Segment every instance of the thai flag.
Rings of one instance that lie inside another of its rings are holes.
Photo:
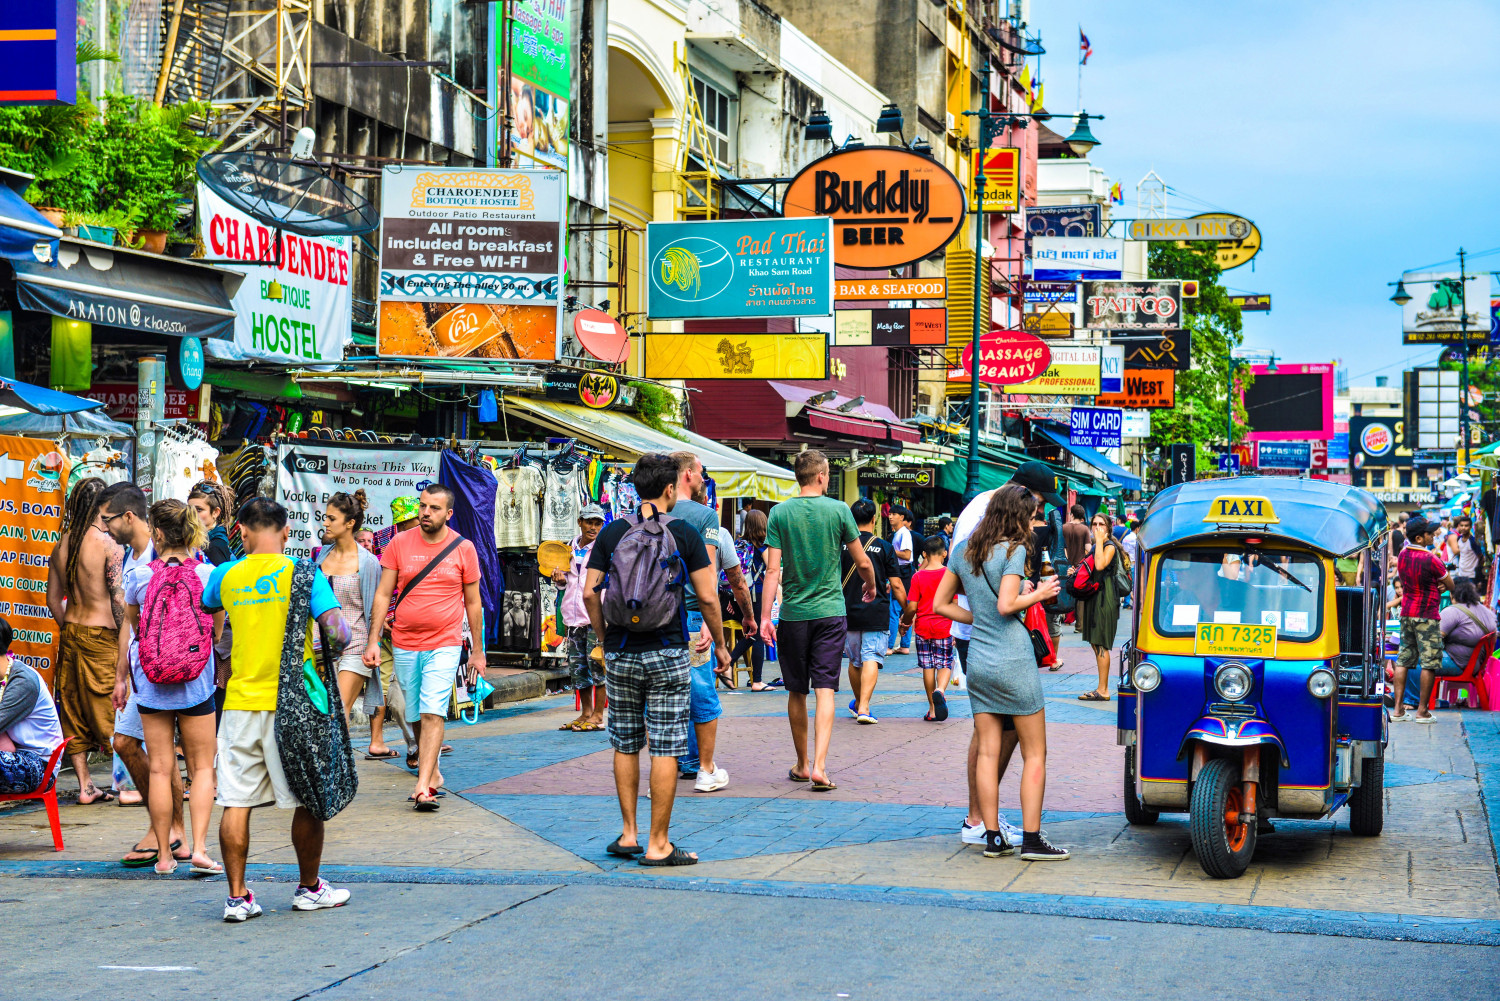
[[[1088,59],[1092,53],[1092,49],[1089,41],[1087,37],[1082,31],[1080,26],[1079,35],[1080,65],[1086,65]]]

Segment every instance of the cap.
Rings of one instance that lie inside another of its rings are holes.
[[[419,515],[419,498],[413,496],[395,497],[390,504],[394,523],[398,524],[402,522],[417,519]]]
[[[577,519],[581,521],[592,520],[605,520],[605,514],[603,509],[598,503],[590,503],[582,508]]]
[[[1438,526],[1432,521],[1421,515],[1414,515],[1408,522],[1405,529],[1407,536],[1411,537],[1434,532]]]
[[[1019,484],[1041,495],[1046,502],[1061,508],[1065,503],[1060,495],[1060,479],[1050,468],[1040,461],[1033,460],[1021,464],[1012,475],[1011,482]]]

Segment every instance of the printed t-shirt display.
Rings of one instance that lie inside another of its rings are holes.
[[[500,549],[528,548],[534,550],[540,541],[540,507],[538,501],[544,486],[542,473],[532,466],[524,465],[518,468],[497,470],[495,475],[498,482],[495,512],[495,546]],[[576,530],[576,525],[571,525],[568,537]]]

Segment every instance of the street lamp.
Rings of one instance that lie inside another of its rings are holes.
[[[1018,127],[1024,128],[1034,121],[1045,121],[1053,117],[1047,113],[997,113],[990,110],[991,57],[987,54],[983,65],[980,90],[981,110],[962,113],[979,119],[979,150],[973,182],[975,195],[975,283],[971,345],[969,408],[970,427],[965,502],[972,500],[980,491],[978,460],[980,372],[979,358],[983,297],[990,293],[983,250],[987,235],[984,204],[985,174],[983,153],[1001,131]],[[1079,115],[1079,127],[1067,141],[1077,140],[1084,152],[1099,144],[1087,128],[1087,119],[1104,116]]]
[[[1066,138],[1066,143],[1077,157],[1084,158],[1099,143],[1090,130],[1088,124],[1089,119],[1103,120],[1104,115],[1090,115],[1086,112],[1081,112],[1076,117],[1075,131]]]
[[[1455,457],[1460,473],[1467,464],[1467,458],[1471,444],[1468,389],[1469,385],[1469,346],[1467,334],[1468,318],[1466,299],[1467,274],[1466,269],[1466,252],[1462,247],[1456,252],[1461,269],[1456,291],[1458,296],[1460,313],[1460,342],[1459,349],[1461,361],[1460,400],[1459,412],[1460,428],[1460,442]],[[1389,301],[1404,307],[1412,298],[1401,279],[1394,283],[1396,288]],[[1438,283],[1448,286],[1450,292],[1455,291],[1452,287],[1452,279]]]
[[[1410,302],[1412,298],[1404,286],[1404,280],[1398,280],[1395,284],[1396,288],[1389,300],[1399,306],[1403,306]]]

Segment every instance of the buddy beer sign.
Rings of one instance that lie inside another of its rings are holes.
[[[869,269],[897,268],[922,259],[944,248],[957,234],[965,218],[966,198],[961,183],[947,168],[935,160],[897,148],[855,148],[832,153],[809,164],[788,185],[782,208],[787,221],[819,215],[832,219],[834,260],[841,266]]]
[[[652,319],[830,316],[833,310],[833,257],[829,250],[833,223],[828,219],[774,219],[649,223],[647,227],[647,316]]]

